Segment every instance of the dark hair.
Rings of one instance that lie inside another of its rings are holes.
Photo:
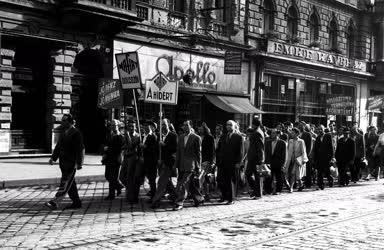
[[[211,132],[209,128],[205,122],[202,122],[200,125],[201,128],[202,126],[203,130],[203,135],[211,135]]]
[[[216,124],[215,128],[219,127],[220,130],[223,130],[223,125],[219,124]]]
[[[259,118],[255,117],[253,117],[252,124],[257,127],[260,127],[261,126],[261,122],[260,122]]]
[[[295,134],[300,134],[300,130],[298,128],[294,127],[292,130],[292,132],[297,133]]]
[[[74,124],[74,120],[72,115],[68,113],[69,114],[65,114],[64,113],[63,118],[66,117],[66,119],[69,123]]]

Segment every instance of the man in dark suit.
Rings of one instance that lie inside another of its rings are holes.
[[[198,206],[205,200],[200,192],[198,182],[198,178],[200,170],[202,157],[201,156],[201,147],[202,143],[201,138],[192,131],[192,125],[191,121],[185,121],[183,124],[183,128],[184,134],[179,137],[177,150],[176,157],[176,161],[175,165],[178,170],[179,175],[178,176],[176,191],[177,198],[176,198],[174,210],[176,211],[183,208],[183,204],[189,193],[192,197],[194,201],[195,206]]]
[[[245,174],[249,185],[252,191],[251,192],[250,197],[256,199],[262,197],[263,187],[263,177],[258,173],[257,168],[259,165],[264,164],[265,157],[264,132],[260,129],[261,123],[258,118],[254,118],[252,124],[254,129],[254,133],[250,135],[249,142],[249,146],[247,156],[248,162],[246,172]]]
[[[239,134],[235,132],[236,123],[232,119],[226,122],[227,134],[222,136],[220,139],[217,151],[216,163],[218,167],[218,184],[222,194],[221,202],[227,201],[226,205],[230,205],[234,203],[236,183],[237,179],[236,180],[237,175],[236,173],[239,169],[243,154],[243,137]]]
[[[156,192],[156,180],[157,174],[158,152],[158,142],[157,137],[154,131],[156,130],[156,123],[151,121],[147,121],[145,125],[145,136],[143,142],[143,155],[144,169],[143,167],[145,177],[147,177],[149,183],[150,189],[147,195],[152,198]]]
[[[355,160],[351,170],[351,180],[356,183],[356,182],[360,180],[361,176],[362,163],[365,158],[365,142],[364,137],[359,131],[357,125],[354,125],[351,129],[351,136],[353,140],[354,138],[356,150]]]
[[[157,185],[156,193],[152,199],[152,203],[151,207],[155,209],[160,206],[160,201],[167,189],[175,199],[175,188],[172,182],[172,174],[174,170],[174,166],[176,157],[177,145],[177,134],[169,130],[169,123],[167,119],[162,119],[162,139],[159,143],[161,147],[161,161],[159,158],[159,177]]]
[[[353,166],[353,165],[355,157],[355,141],[349,137],[350,132],[348,128],[343,128],[343,137],[339,139],[337,144],[335,156],[336,158],[339,174],[339,185],[342,186],[347,186],[349,183],[349,177],[347,173],[349,167]]]
[[[75,175],[76,171],[82,168],[84,156],[84,147],[81,133],[73,126],[74,122],[73,117],[69,114],[64,114],[61,123],[62,132],[56,145],[52,155],[49,161],[51,165],[59,158],[59,164],[62,175],[58,192],[56,193],[55,198],[45,203],[46,206],[52,209],[57,209],[57,203],[63,199],[67,193],[72,201],[71,205],[66,207],[66,209],[74,209],[81,208],[81,204],[75,180]]]
[[[304,123],[305,122],[301,122],[299,125],[300,133],[301,131],[300,138],[304,141],[306,149],[306,152],[307,156],[310,156],[312,151],[313,143],[312,136],[310,132],[310,127],[309,125]],[[310,162],[307,162],[306,165],[306,170],[305,183],[306,187],[310,188],[312,184],[312,166]]]
[[[325,175],[328,180],[329,186],[332,187],[333,185],[333,177],[331,176],[330,169],[332,159],[334,156],[334,149],[331,134],[325,133],[325,129],[323,125],[319,125],[318,130],[318,135],[314,144],[313,153],[315,167],[318,173],[317,184],[322,191],[324,188],[324,181],[323,179]]]
[[[274,129],[271,131],[270,140],[266,141],[265,150],[265,163],[270,165],[271,173],[271,178],[269,178],[270,181],[266,185],[268,186],[267,190],[273,190],[273,194],[277,194],[282,192],[283,186],[283,168],[285,164],[286,158],[287,145],[284,141],[280,139],[280,131]],[[276,182],[275,186],[273,183],[274,179]]]

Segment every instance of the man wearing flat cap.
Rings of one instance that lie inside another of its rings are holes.
[[[339,174],[339,186],[347,186],[349,183],[348,169],[349,169],[353,166],[356,152],[355,145],[355,141],[351,138],[350,137],[350,131],[347,127],[343,128],[343,137],[341,137],[338,141],[335,155],[337,163]]]

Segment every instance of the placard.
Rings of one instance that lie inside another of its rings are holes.
[[[176,105],[178,97],[178,86],[177,82],[169,80],[164,74],[160,72],[152,79],[146,81],[145,88],[145,94],[144,98],[145,102],[164,104]]]
[[[99,81],[98,96],[98,107],[107,109],[110,108],[121,108],[123,104],[123,95],[120,81],[119,80],[107,79],[102,79]]]
[[[115,55],[118,72],[122,87],[122,89],[130,89],[141,88],[141,79],[139,62],[137,53],[136,51],[134,52],[130,52],[118,54]]]

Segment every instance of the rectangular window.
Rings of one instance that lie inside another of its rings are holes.
[[[185,11],[185,0],[171,0],[170,3],[170,9],[176,12],[179,12],[184,13]]]

